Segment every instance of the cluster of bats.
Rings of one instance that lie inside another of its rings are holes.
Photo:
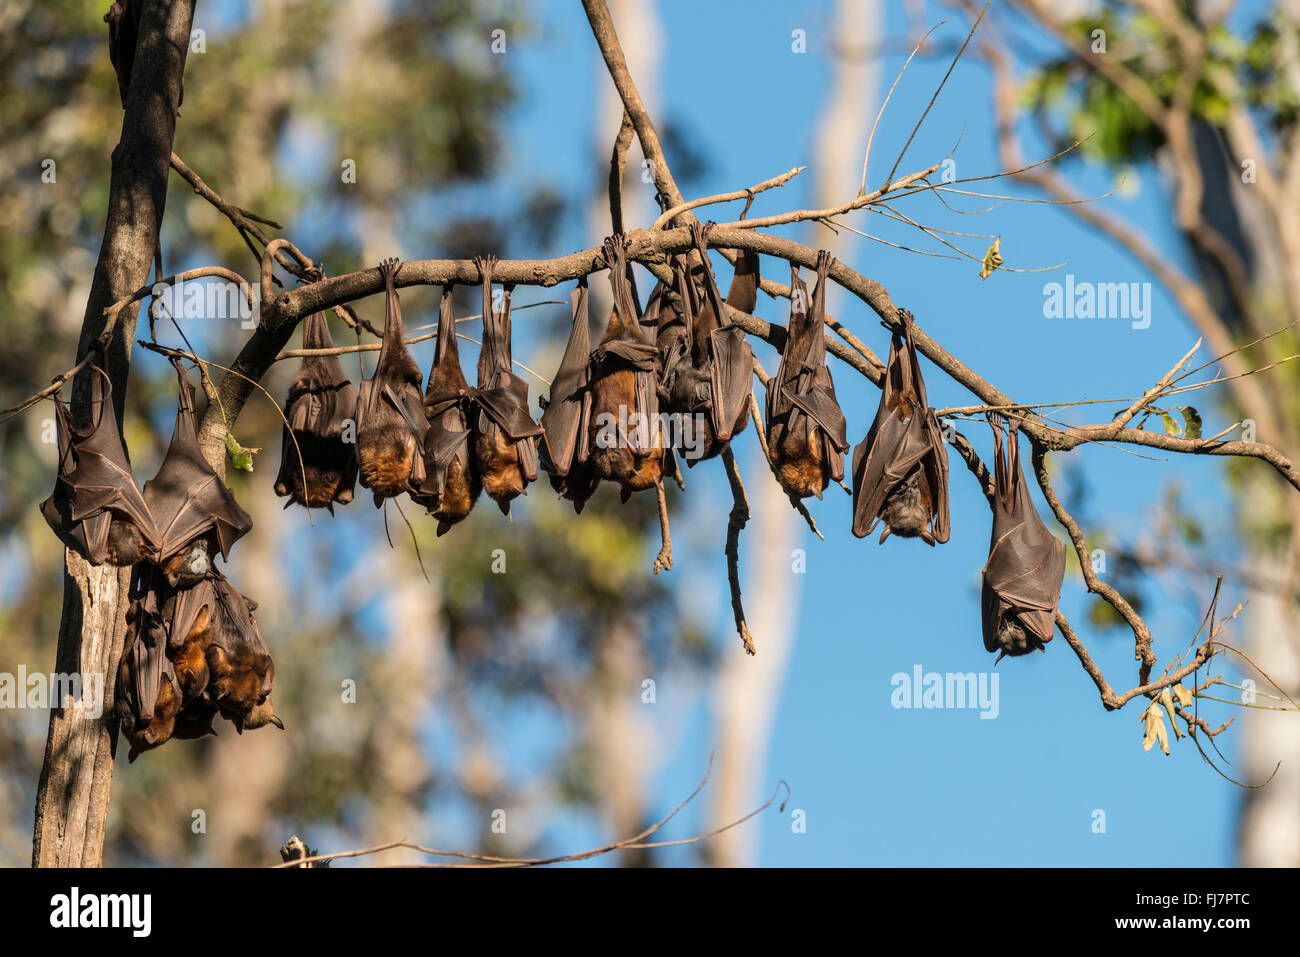
[[[443,286],[434,360],[426,381],[405,346],[394,259],[379,264],[387,295],[384,336],[374,373],[356,389],[334,355],[307,355],[290,388],[277,493],[296,504],[328,508],[351,501],[358,476],[378,505],[405,492],[437,520],[438,536],[466,517],[483,491],[508,515],[510,504],[544,469],[553,488],[580,512],[602,481],[619,485],[623,501],[680,473],[677,457],[682,453],[658,426],[667,414],[695,424],[687,467],[721,454],[750,419],[754,361],[744,333],[727,311],[753,312],[760,280],[758,254],[739,250],[732,283],[724,300],[708,263],[708,224],[691,225],[692,247],[671,259],[672,282],[655,284],[643,313],[637,303],[623,235],[610,237],[602,245],[614,302],[602,338],[593,350],[588,329],[588,287],[584,276],[571,296],[572,329],[539,422],[530,415],[528,386],[511,368],[510,283],[493,298],[494,258],[476,259],[483,296],[483,337],[476,386],[470,388],[459,363],[452,285]],[[909,312],[899,310],[876,419],[852,456],[853,533],[862,538],[882,523],[881,543],[891,534],[936,544],[949,541],[948,464],[942,431],[926,396]],[[765,435],[774,476],[794,504],[843,479],[847,428],[825,357],[825,298],[832,257],[821,251],[812,293],[792,266],[791,311],[779,368],[767,387]],[[982,615],[985,647],[1002,655],[1024,655],[1051,640],[1065,563],[1064,547],[1047,531],[1030,500],[1019,460],[1016,420],[1009,420],[1010,450],[1004,455],[1001,418],[989,416],[996,436],[995,505],[990,557],[983,571]],[[317,312],[305,321],[304,348],[321,350],[333,347],[324,315]]]
[[[473,388],[460,368],[452,285],[443,286],[433,365],[426,380],[404,344],[395,259],[379,264],[387,298],[384,335],[374,373],[356,388],[341,369],[323,313],[304,321],[304,358],[286,399],[282,459],[274,490],[294,504],[330,510],[353,499],[356,481],[372,492],[376,505],[404,493],[436,519],[438,536],[466,517],[484,491],[508,515],[511,504],[544,469],[553,488],[580,512],[602,481],[619,485],[623,499],[680,474],[676,448],[658,425],[667,413],[696,423],[687,466],[722,454],[751,417],[754,362],[749,344],[727,311],[753,312],[760,280],[758,255],[741,250],[725,301],[708,264],[708,226],[696,223],[690,249],[671,260],[672,282],[655,285],[644,313],[638,308],[622,235],[603,243],[614,303],[601,340],[590,348],[586,277],[571,295],[572,329],[539,422],[530,415],[527,383],[512,371],[509,284],[493,296],[494,257],[476,259],[482,289],[483,339]],[[282,724],[270,700],[276,670],[255,618],[256,603],[240,594],[213,564],[252,528],[252,521],[202,455],[197,440],[193,388],[179,359],[172,359],[180,388],[174,435],[157,475],[140,488],[133,478],[112,407],[110,377],[91,364],[91,426],[79,431],[56,395],[59,459],[55,490],[40,508],[61,541],[93,563],[133,567],[126,637],[118,674],[116,710],[134,757],[169,740],[213,734],[218,715],[243,730]],[[899,310],[876,417],[852,458],[853,534],[919,538],[932,546],[949,540],[948,461],[939,422],[926,397],[910,313]],[[765,434],[773,474],[794,504],[843,479],[847,426],[825,358],[825,298],[832,256],[819,252],[813,293],[792,266],[791,311],[779,368],[767,386]],[[1018,420],[989,415],[995,438],[994,517],[981,601],[985,648],[1003,655],[1025,655],[1051,641],[1065,564],[1065,548],[1048,532],[1032,503],[1019,459]]]
[[[252,528],[252,521],[202,455],[197,438],[193,391],[179,359],[173,359],[179,386],[178,413],[170,444],[156,475],[141,488],[135,483],[113,409],[110,378],[99,365],[91,364],[91,425],[84,431],[74,427],[68,407],[55,396],[59,463],[54,493],[40,505],[44,517],[65,545],[94,565],[133,566],[126,635],[117,675],[116,713],[130,745],[129,760],[174,738],[193,738],[216,733],[212,723],[218,715],[232,722],[239,732],[272,724],[284,729],[270,699],[275,668],[254,616],[256,603],[242,595],[213,565],[217,553],[227,560],[233,544]]]

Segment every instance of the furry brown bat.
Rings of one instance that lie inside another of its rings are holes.
[[[475,259],[482,279],[483,299],[483,335],[478,367],[478,385],[473,398],[479,410],[472,416],[474,469],[479,475],[484,490],[498,505],[503,513],[509,515],[509,502],[525,491],[526,486],[537,478],[537,436],[543,431],[528,412],[528,384],[513,372],[511,350],[510,301],[512,285],[505,285],[503,292],[503,310],[497,310],[494,305],[491,286],[495,257]]]
[[[97,365],[92,365],[91,390],[92,427],[84,433],[73,428],[69,410],[57,394],[55,400],[59,462],[54,493],[40,505],[43,516],[59,538],[93,565],[129,566],[145,559],[157,551],[158,535],[151,513],[133,477],[118,429],[111,399],[111,383],[107,374]]]
[[[1044,644],[1052,639],[1066,562],[1065,546],[1048,532],[1031,499],[1019,459],[1018,419],[1009,419],[1009,445],[1004,459],[1001,417],[991,413],[987,415],[995,436],[995,491],[990,553],[984,569],[981,601],[983,637],[987,652],[999,651],[998,662],[1004,656],[1018,656],[1045,649]]]
[[[171,442],[158,472],[143,488],[143,497],[158,530],[158,548],[153,560],[163,571],[170,586],[181,587],[195,583],[213,572],[212,559],[218,552],[227,560],[231,546],[252,528],[252,519],[238,504],[230,491],[209,465],[199,449],[194,414],[194,389],[187,381],[181,360],[172,358],[179,384],[179,407]]]
[[[377,508],[385,499],[419,489],[426,477],[422,450],[428,426],[421,400],[422,373],[405,346],[400,304],[394,283],[401,264],[396,259],[387,259],[378,268],[385,282],[386,317],[383,341],[373,376],[361,383],[357,415],[357,454],[361,484],[372,491]]]
[[[274,489],[278,496],[289,496],[289,502],[312,508],[324,507],[333,513],[333,503],[347,504],[352,501],[358,468],[357,464],[355,434],[345,434],[355,430],[359,390],[350,383],[337,356],[309,356],[303,358],[300,369],[290,386],[283,413],[288,423],[283,430],[282,457]],[[303,349],[326,349],[334,347],[325,315],[317,311],[303,321]]]
[[[587,463],[578,459],[578,439],[590,414],[591,396],[587,389],[590,349],[588,322],[588,284],[584,275],[570,296],[572,317],[570,336],[541,418],[543,437],[540,449],[541,464],[548,473],[552,487],[564,497],[574,502],[576,511],[580,513],[586,501],[594,492],[598,482]]]
[[[452,286],[443,286],[437,333],[435,355],[423,401],[423,413],[429,424],[423,446],[426,477],[414,499],[438,520],[437,535],[441,535],[468,515],[482,490],[482,484],[469,448],[472,392],[461,368],[457,343]]]
[[[207,650],[209,681],[206,694],[221,714],[234,724],[238,733],[270,723],[283,730],[283,723],[275,714],[269,700],[275,677],[274,665],[255,618],[256,603],[244,597],[222,577],[212,579],[219,622]]]
[[[658,397],[655,380],[656,348],[641,329],[641,317],[635,305],[627,275],[626,240],[622,235],[607,238],[603,246],[614,302],[604,337],[589,358],[588,387],[591,399],[587,422],[578,439],[577,459],[587,464],[595,478],[619,483],[623,502],[634,492],[658,486],[663,464],[663,443],[658,414]]]
[[[658,341],[660,364],[659,394],[663,410],[687,417],[698,433],[684,455],[690,468],[697,462],[718,456],[728,445],[730,438],[744,429],[748,422],[753,366],[752,352],[742,330],[731,322],[709,265],[707,250],[708,227],[694,222],[690,228],[700,265],[696,271],[703,288],[702,295],[684,257],[677,257],[674,266],[676,281],[675,295],[664,295],[660,309],[661,332]],[[756,300],[757,276],[755,259],[741,261],[752,273],[737,272],[740,288],[732,290],[737,299],[752,309]],[[751,284],[755,293],[751,298],[748,288]]]
[[[793,504],[802,498],[821,494],[830,481],[843,479],[843,454],[848,447],[845,418],[837,401],[830,372],[825,363],[824,321],[827,276],[834,259],[824,250],[818,253],[816,287],[810,306],[807,287],[799,277],[797,266],[792,266],[792,300],[787,339],[778,370],[769,384],[767,399],[767,436],[774,473]]]
[[[206,691],[210,676],[207,661],[207,652],[218,628],[222,623],[212,578],[205,579],[186,589],[169,593],[161,601],[162,612],[168,635],[168,655],[173,663],[184,701],[187,705]]]
[[[898,311],[903,333],[894,328],[881,398],[876,417],[865,439],[854,449],[853,466],[854,536],[866,537],[882,519],[886,527],[878,540],[882,543],[892,533],[902,537],[919,537],[931,546],[949,540],[948,461],[940,427],[933,410],[929,407],[916,349],[912,340],[913,317],[905,310]]]
[[[132,601],[127,613],[127,631],[118,670],[115,707],[123,732],[130,744],[129,761],[133,762],[140,753],[158,747],[172,736],[176,717],[181,707],[181,695],[176,674],[166,654],[168,641],[165,622],[160,611],[160,593],[164,587],[160,571],[152,566],[142,564],[133,576],[131,595]]]

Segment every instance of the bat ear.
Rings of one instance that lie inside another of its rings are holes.
[[[497,503],[501,511],[504,515],[509,516],[510,512],[509,502],[505,500],[499,500]]]
[[[887,523],[878,540],[878,544],[883,544],[885,540],[890,536],[891,530]]]
[[[273,724],[282,731],[284,730],[284,724],[278,715],[272,714],[269,720],[270,723]]]

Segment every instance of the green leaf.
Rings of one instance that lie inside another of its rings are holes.
[[[988,248],[982,260],[982,267],[979,275],[981,279],[986,279],[996,271],[996,269],[1003,265],[1004,261],[999,251],[1000,243],[1000,237],[997,237]]]
[[[1170,413],[1163,411],[1159,413],[1164,424],[1166,434],[1172,436],[1182,436],[1182,427],[1178,425]]]
[[[1178,699],[1181,706],[1185,708],[1191,706],[1193,702],[1193,695],[1191,691],[1183,686],[1181,682],[1177,682],[1171,686],[1172,692]]]
[[[1185,432],[1186,437],[1190,439],[1200,439],[1202,436],[1202,419],[1195,407],[1187,406],[1180,409],[1183,418],[1186,425]]]
[[[226,439],[226,450],[233,468],[249,472],[254,471],[253,456],[262,450],[258,448],[243,448],[232,433],[227,432]]]

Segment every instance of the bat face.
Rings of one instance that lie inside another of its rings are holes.
[[[471,391],[461,369],[455,331],[453,287],[444,285],[441,302],[434,363],[430,372],[422,407],[428,426],[423,442],[423,468],[425,477],[413,499],[438,520],[439,537],[469,514],[482,489],[482,484],[470,450]]]
[[[497,309],[490,289],[495,257],[475,259],[482,277],[484,333],[478,366],[478,386],[473,395],[477,411],[471,415],[474,432],[472,443],[473,469],[478,473],[484,490],[508,516],[510,501],[524,493],[527,485],[537,477],[537,438],[543,431],[529,413],[527,383],[513,373],[511,351],[510,306],[510,285],[503,288],[502,309]]]
[[[213,569],[209,551],[211,547],[209,538],[197,538],[181,551],[177,552],[159,565],[170,586],[183,588],[193,586],[211,574]]]
[[[767,435],[773,473],[794,504],[811,494],[820,497],[829,481],[843,479],[843,452],[848,448],[845,419],[835,396],[833,382],[825,361],[825,290],[828,273],[834,261],[828,252],[820,251],[817,265],[818,283],[810,304],[807,287],[799,277],[797,267],[792,267],[792,300],[787,340],[777,372],[769,384],[767,399]]]
[[[894,329],[878,413],[866,437],[855,450],[853,460],[854,535],[865,538],[880,521],[886,525],[879,540],[881,544],[891,533],[901,537],[920,538],[931,546],[949,539],[948,476],[947,453],[938,421],[928,403],[912,334],[914,320],[907,310],[899,310],[903,332]]]
[[[363,382],[359,395],[356,450],[361,484],[373,492],[377,508],[387,498],[418,490],[425,477],[424,460],[421,451],[428,423],[424,415],[421,393],[422,374],[406,348],[399,302],[394,281],[400,266],[396,259],[382,261],[379,268],[385,282],[386,298],[386,320],[383,342],[373,376]]]
[[[276,494],[308,508],[332,508],[334,503],[346,504],[352,501],[358,469],[356,444],[348,423],[355,427],[360,392],[347,378],[337,356],[305,356],[299,372],[291,384],[284,410],[287,423],[283,434],[281,463],[275,486]],[[303,349],[333,348],[333,343],[324,313],[313,313],[303,323]]]
[[[233,495],[207,462],[199,448],[194,417],[194,391],[187,381],[181,360],[172,359],[178,378],[180,398],[176,423],[169,447],[157,474],[144,487],[143,496],[158,530],[158,551],[152,560],[167,568],[183,582],[202,576],[193,570],[205,560],[193,553],[196,547],[201,548],[209,559],[218,553],[227,558],[234,543],[252,528],[252,519],[236,502]],[[183,554],[183,558],[173,563],[172,559]]]
[[[55,487],[50,497],[40,505],[42,515],[61,541],[95,565],[130,566],[153,555],[159,537],[150,509],[136,484],[118,430],[111,400],[111,381],[100,367],[91,365],[91,398],[92,426],[85,432],[74,429],[68,408],[56,394],[55,401],[59,462]]]
[[[1018,420],[1010,420],[1008,450],[1004,458],[1000,416],[988,414],[995,436],[995,502],[989,558],[984,568],[981,601],[983,635],[986,651],[999,651],[998,661],[1004,656],[1018,656],[1045,649],[1044,644],[1052,639],[1066,563],[1065,546],[1047,531],[1032,502],[1019,460]]]

